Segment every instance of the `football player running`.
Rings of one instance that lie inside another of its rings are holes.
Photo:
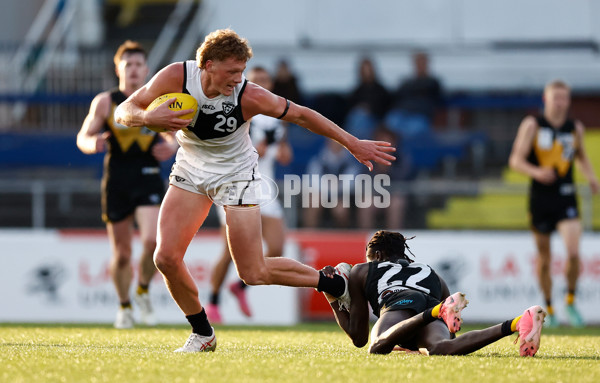
[[[580,273],[580,240],[583,229],[578,208],[577,189],[574,180],[574,163],[578,162],[580,169],[589,182],[590,191],[596,195],[600,190],[600,185],[584,146],[585,127],[581,122],[569,118],[569,109],[571,101],[571,89],[564,81],[556,80],[547,84],[543,93],[544,107],[542,116],[526,116],[519,127],[509,160],[511,168],[531,178],[529,193],[529,215],[531,228],[537,250],[537,266],[538,282],[545,301],[548,316],[547,327],[557,327],[559,323],[554,311],[553,298],[551,235],[556,230],[562,237],[567,255],[564,271],[566,282],[566,311],[570,324],[575,327],[584,327],[584,321],[575,303],[577,286]]]
[[[264,258],[262,249],[260,209],[260,174],[257,169],[258,154],[252,145],[248,132],[249,120],[258,113],[293,123],[337,141],[349,150],[359,162],[372,169],[372,161],[387,165],[396,158],[389,153],[396,150],[387,142],[359,140],[317,112],[289,101],[245,79],[243,73],[253,53],[247,41],[230,29],[221,29],[208,34],[198,50],[196,60],[172,63],[161,70],[144,86],[133,94],[117,108],[115,115],[117,122],[127,126],[158,125],[176,132],[180,146],[170,178],[170,184],[160,211],[157,248],[154,255],[155,264],[161,273],[172,296],[190,323],[192,332],[184,346],[176,351],[183,352],[215,351],[216,345],[215,333],[198,298],[198,288],[184,262],[187,247],[204,221],[213,202],[225,207],[228,243],[239,277],[248,285],[267,285],[274,284],[298,287],[312,287],[340,297],[346,287],[342,277],[327,278],[313,268],[288,258]],[[179,118],[192,110],[171,111],[166,103],[151,111],[146,111],[146,107],[160,94],[187,92],[198,100],[199,111],[196,120]]]

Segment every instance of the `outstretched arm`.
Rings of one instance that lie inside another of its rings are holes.
[[[328,119],[312,109],[290,102],[289,107],[281,119],[301,126],[313,132],[332,139],[338,142],[351,152],[358,161],[373,170],[373,161],[384,165],[391,165],[391,161],[395,160],[394,156],[390,154],[396,150],[390,143],[382,141],[360,140],[344,130]],[[283,114],[286,108],[286,100],[249,81],[243,96],[244,116],[246,120],[257,114],[262,114],[277,118]]]

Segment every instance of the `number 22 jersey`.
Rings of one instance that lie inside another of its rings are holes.
[[[384,261],[375,261],[369,262],[369,269],[365,288],[367,298],[374,312],[377,316],[380,311],[397,292],[405,290],[426,294],[440,301],[443,293],[440,280],[438,276],[430,266],[419,263],[410,263],[403,259],[396,262]]]

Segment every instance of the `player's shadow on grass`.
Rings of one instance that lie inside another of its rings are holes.
[[[532,359],[555,360],[562,360],[566,359],[575,360],[592,360],[596,361],[600,358],[596,355],[583,356],[571,355],[544,355],[543,352],[540,356],[539,352],[537,355],[531,358]],[[465,355],[465,357],[483,357],[506,358],[512,358],[519,357],[517,353],[513,355],[509,355],[496,353],[491,353],[479,354],[475,353],[473,354]]]
[[[33,348],[69,348],[108,349],[112,350],[117,349],[129,349],[133,348],[137,349],[141,348],[148,349],[162,349],[164,346],[156,346],[146,345],[146,344],[138,346],[127,343],[122,345],[105,345],[83,344],[63,344],[27,343],[22,343],[9,342],[5,343],[0,343],[0,347],[18,347],[30,349]]]

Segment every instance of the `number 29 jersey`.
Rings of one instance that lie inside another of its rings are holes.
[[[231,95],[227,96],[221,94],[213,98],[209,98],[204,94],[201,83],[201,71],[194,59],[183,62],[184,76],[183,92],[192,95],[198,102],[198,111],[192,123],[186,128],[179,131],[176,136],[180,146],[176,161],[183,159],[190,165],[207,172],[219,174],[228,174],[251,168],[257,163],[258,155],[252,144],[249,134],[249,122],[243,119],[241,100],[247,83],[246,79],[242,75],[242,82],[235,86]]]
[[[369,262],[369,269],[365,288],[367,298],[374,312],[377,316],[382,308],[388,303],[388,300],[393,299],[397,292],[406,290],[426,294],[438,300],[442,299],[442,287],[439,277],[431,267],[425,264],[419,263],[410,263],[405,260],[400,260],[396,262],[384,261],[383,262],[375,261]]]

